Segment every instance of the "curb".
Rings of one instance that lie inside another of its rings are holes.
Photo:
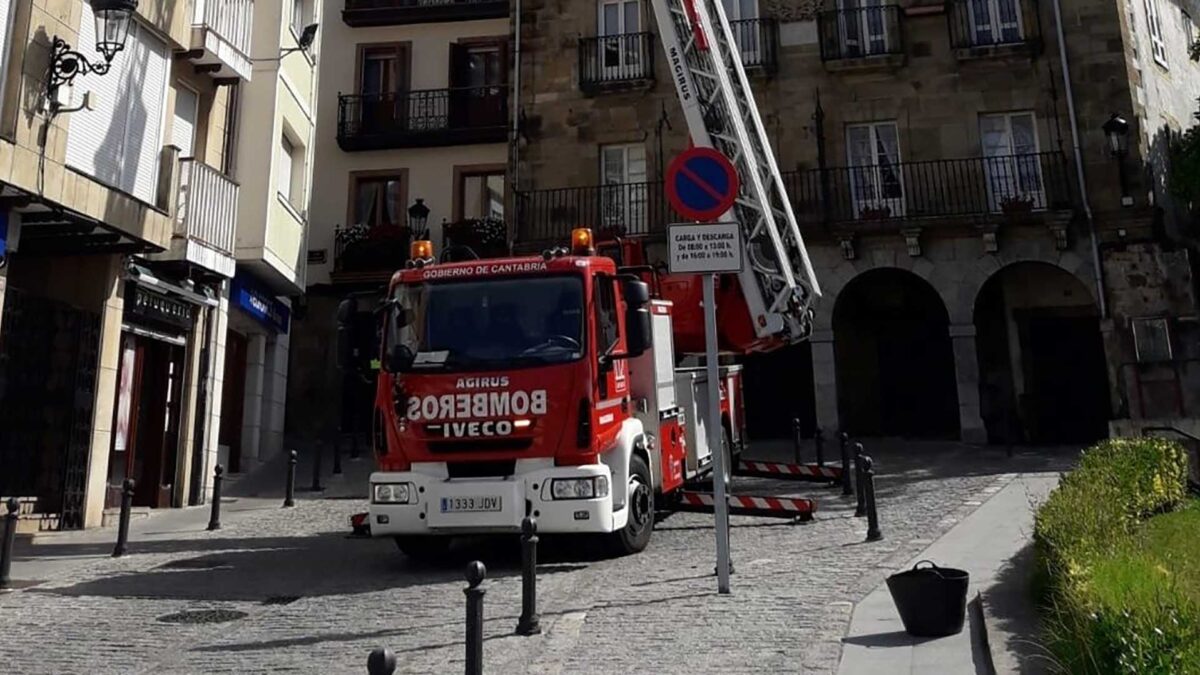
[[[984,599],[982,591],[977,591],[976,597],[968,602],[968,610],[970,614],[973,635],[972,640],[980,643],[985,658],[984,671],[988,675],[996,675],[996,670],[993,653],[989,638],[984,608]]]

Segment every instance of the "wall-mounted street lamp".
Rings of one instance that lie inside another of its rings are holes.
[[[424,203],[423,198],[417,198],[412,206],[408,209],[409,227],[414,239],[423,239],[427,238],[426,229],[426,224],[431,211]]]
[[[305,26],[303,30],[297,39],[297,46],[282,49],[277,57],[251,58],[251,62],[274,62],[279,61],[284,57],[295,52],[308,52],[315,40],[319,26],[318,22]]]
[[[81,74],[94,73],[101,75],[107,73],[116,54],[125,48],[131,22],[139,0],[91,0],[95,20],[96,50],[104,57],[103,61],[93,62],[56,35],[53,39],[51,61],[48,75],[47,92],[51,101],[56,101],[56,93],[59,86],[69,85]]]
[[[1121,193],[1121,205],[1126,206],[1132,206],[1134,202],[1128,191],[1125,163],[1125,158],[1128,153],[1128,145],[1129,123],[1117,113],[1113,113],[1102,127],[1108,142],[1108,153],[1117,161],[1118,169],[1119,185]]]

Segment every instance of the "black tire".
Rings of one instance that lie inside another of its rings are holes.
[[[449,551],[452,541],[451,537],[439,536],[396,536],[394,539],[397,546],[404,555],[412,559],[422,562],[435,562],[445,558]]]
[[[626,555],[636,553],[645,549],[650,541],[655,520],[654,503],[654,495],[649,468],[643,458],[636,454],[631,457],[630,463],[629,494],[626,508],[630,510],[628,520],[625,527],[609,536],[612,549],[618,555]]]

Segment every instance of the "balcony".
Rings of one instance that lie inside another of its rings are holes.
[[[587,38],[581,38],[578,46],[579,86],[586,94],[648,86],[654,82],[654,37],[652,33],[643,32]]]
[[[196,0],[194,4],[190,50],[187,54],[199,69],[209,72],[214,78],[237,78],[247,82],[251,79],[250,49],[253,23],[253,0]]]
[[[1033,54],[1040,52],[1042,46],[1040,17],[1037,0],[948,0],[946,5],[951,46],[960,61],[995,56]]]
[[[903,64],[904,46],[901,25],[902,10],[896,5],[879,6],[821,12],[818,17],[818,29],[821,57],[828,69],[856,69],[874,66],[894,67]]]
[[[238,205],[239,185],[219,171],[195,159],[179,160],[179,179],[172,242],[169,252],[162,254],[163,260],[185,260],[231,278],[235,270],[234,251]]]
[[[422,147],[504,142],[507,137],[508,105],[508,91],[505,85],[354,95],[339,95],[338,144],[345,151]]]
[[[797,218],[802,222],[846,223],[877,223],[889,221],[963,217],[1018,221],[1035,218],[1039,213],[1072,209],[1069,179],[1065,157],[1057,151],[1044,153],[978,158],[905,162],[889,165],[828,168],[789,173],[785,179]]]
[[[353,27],[396,25],[501,18],[509,16],[509,4],[507,0],[346,0],[342,14],[344,23]]]
[[[334,268],[331,279],[338,283],[371,282],[385,282],[395,270],[402,269],[409,257],[410,229],[402,224],[359,224],[335,228],[334,239]]]
[[[888,166],[841,167],[790,172],[783,176],[797,219],[806,231],[822,232],[826,225],[865,231],[894,228],[903,224],[935,219],[958,219],[973,225],[983,222],[1025,224],[1073,208],[1068,169],[1064,156],[1059,151],[1015,156],[906,162]],[[517,194],[517,240],[523,243],[564,240],[573,227],[590,227],[600,235],[637,236],[661,236],[669,223],[687,221],[667,205],[661,181],[640,183],[524,191]]]
[[[778,65],[778,24],[772,17],[729,21],[734,41],[738,46],[744,68],[769,73],[775,72]]]

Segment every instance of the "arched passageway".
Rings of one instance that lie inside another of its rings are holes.
[[[853,434],[931,438],[957,438],[959,425],[953,354],[948,329],[948,313],[936,290],[917,275],[904,270],[885,268],[868,271],[851,280],[838,296],[833,312],[839,417],[845,430]]]
[[[801,420],[801,433],[807,438],[815,432],[816,423],[811,344],[806,342],[763,354],[750,354],[743,359],[744,369],[743,373],[747,434],[753,440],[792,438],[792,419]]]
[[[979,363],[981,413],[991,442],[1003,443],[1084,443],[1106,436],[1110,409],[1106,366],[1098,312],[1090,292],[1078,278],[1052,264],[1026,261],[1000,269],[985,282],[975,302],[976,343]]]

